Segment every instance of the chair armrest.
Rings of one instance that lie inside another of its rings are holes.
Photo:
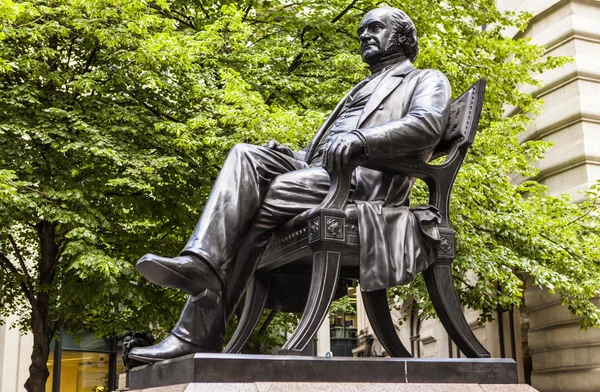
[[[328,193],[320,205],[312,209],[311,213],[323,209],[329,209],[342,210],[346,205],[349,197],[353,172],[364,160],[361,154],[357,154],[351,157],[347,165],[340,171],[328,171],[330,178],[330,185]]]
[[[421,161],[398,158],[391,160],[377,160],[365,161],[358,157],[351,159],[349,165],[339,172],[329,172],[330,178],[330,187],[327,195],[321,204],[312,210],[309,215],[321,210],[344,210],[348,200],[350,192],[352,176],[356,167],[361,166],[383,172],[419,178],[425,182],[429,189],[429,204],[439,209],[442,216],[441,226],[450,227],[448,216],[450,192],[457,172],[465,155],[455,150],[442,165],[432,165]]]
[[[420,178],[429,184],[430,179],[438,167],[419,161],[402,159],[365,161],[361,154],[351,157],[347,166],[340,171],[328,171],[330,178],[330,187],[327,195],[321,204],[312,210],[314,211],[324,209],[336,209],[340,210],[344,208],[349,197],[352,177],[355,169],[359,166],[365,167],[386,173],[399,174],[407,176]],[[443,165],[444,169],[447,166]]]
[[[325,208],[330,209],[343,209],[347,202],[350,191],[352,176],[356,167],[361,166],[380,171],[386,173],[399,174],[407,176],[420,178],[429,184],[429,178],[437,171],[437,167],[420,161],[404,159],[377,160],[367,161],[359,154],[351,158],[347,166],[340,171],[328,171],[330,178],[330,187],[327,195],[321,204],[312,210],[314,211]]]

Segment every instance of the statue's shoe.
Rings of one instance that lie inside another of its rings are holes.
[[[152,363],[175,358],[190,354],[201,352],[213,352],[183,340],[171,334],[169,334],[164,340],[155,345],[147,347],[137,347],[131,350],[131,351],[128,355],[129,358],[145,363]]]
[[[136,268],[146,279],[155,284],[167,287],[182,289],[190,294],[194,303],[206,309],[213,309],[219,304],[222,290],[222,285],[220,280],[212,268],[206,262],[199,258],[191,255],[184,255],[172,258],[163,257],[152,254],[145,254],[137,263]]]

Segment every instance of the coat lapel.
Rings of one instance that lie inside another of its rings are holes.
[[[390,93],[398,87],[406,75],[415,69],[411,61],[407,59],[398,65],[388,73],[378,85],[366,105],[358,123],[359,127]],[[347,93],[342,99],[324,123],[319,129],[313,138],[310,144],[305,158],[306,162],[310,162],[321,139],[331,125],[337,118],[350,93]]]
[[[337,118],[345,103],[350,93],[347,93],[337,105],[333,111],[319,129],[313,138],[309,146],[308,151],[304,160],[309,164],[312,159],[315,151],[319,144],[321,139],[331,125]]]
[[[398,65],[385,76],[376,87],[372,95],[369,99],[360,117],[358,124],[359,129],[362,124],[376,108],[378,108],[382,101],[393,91],[400,85],[406,75],[415,69],[415,68],[410,60],[405,60]]]

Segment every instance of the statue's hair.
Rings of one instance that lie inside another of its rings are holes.
[[[390,18],[394,27],[394,31],[387,48],[386,51],[393,51],[394,49],[392,45],[397,45],[404,50],[405,55],[413,62],[416,60],[419,50],[416,28],[412,20],[408,16],[407,14],[399,9],[392,7],[381,7],[390,11]]]

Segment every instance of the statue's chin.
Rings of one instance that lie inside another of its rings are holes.
[[[379,55],[373,56],[374,55],[366,57],[364,55],[362,58],[363,62],[369,65],[369,66],[373,66],[377,64],[381,61],[382,56]]]

